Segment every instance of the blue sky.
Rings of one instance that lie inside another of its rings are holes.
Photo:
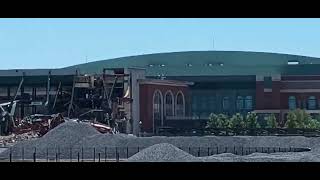
[[[129,19],[47,19],[0,19],[0,69],[23,68],[58,68],[82,63],[100,60],[126,56],[164,52],[189,51],[213,50],[251,51],[284,53],[318,57],[320,57],[320,19],[244,19],[240,18],[232,19],[212,19],[208,18],[200,19]]]

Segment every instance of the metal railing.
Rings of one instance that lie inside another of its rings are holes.
[[[300,136],[315,137],[320,136],[320,129],[313,129],[291,128],[174,128],[166,127],[164,128],[159,128],[158,135],[171,136],[202,136],[206,135],[223,136],[249,136],[247,135],[254,136]]]
[[[127,159],[140,151],[146,147],[114,147],[80,148],[47,148],[43,149],[37,148],[25,148],[23,147],[19,149],[13,149],[9,148],[7,153],[4,155],[0,155],[1,158],[0,161],[11,162],[119,162],[127,160]],[[192,146],[179,146],[178,148],[194,156],[199,157],[209,156],[218,154],[227,153],[232,153],[236,155],[246,155],[254,153],[267,153],[290,152],[301,152],[310,151],[310,148],[292,147],[260,147],[228,146],[212,146],[208,147],[198,146],[200,147]]]

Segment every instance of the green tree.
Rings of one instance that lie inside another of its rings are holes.
[[[312,118],[305,110],[299,109],[297,109],[293,112],[296,114],[297,118],[297,125],[298,127],[296,128],[307,128],[307,126],[309,122]]]
[[[290,111],[287,116],[287,121],[285,127],[290,128],[316,128],[319,121],[316,121],[318,120],[312,118],[305,110],[297,109],[293,111]]]
[[[267,126],[265,127],[270,128],[277,128],[278,127],[277,120],[274,114],[272,114],[268,116],[267,119]]]
[[[287,115],[287,120],[285,126],[285,127],[290,128],[297,128],[298,126],[297,117],[294,111],[290,111]]]
[[[232,123],[231,122],[228,116],[224,114],[219,114],[218,116],[219,128],[231,128]]]
[[[245,126],[245,124],[243,116],[239,113],[238,113],[234,115],[233,115],[230,120],[231,122],[231,127],[234,128],[244,128]]]
[[[320,129],[320,122],[316,119],[310,119],[307,125],[306,124],[306,128],[313,129]]]
[[[213,113],[211,115],[210,113],[209,119],[206,126],[208,128],[229,128],[231,127],[231,123],[230,120],[227,115],[221,114],[217,115]]]
[[[260,128],[260,125],[257,120],[258,118],[256,114],[254,113],[249,112],[246,117],[245,123],[245,127],[248,128]]]
[[[218,117],[219,116],[213,113],[212,112],[209,116],[209,119],[207,123],[206,128],[218,128],[219,126]]]

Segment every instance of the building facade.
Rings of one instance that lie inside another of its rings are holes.
[[[168,125],[170,119],[180,118],[182,120],[190,119],[194,121],[207,120],[211,113],[224,113],[230,115],[238,113],[256,112],[262,116],[272,113],[276,114],[279,122],[284,123],[286,115],[289,110],[300,108],[305,109],[311,114],[318,114],[320,110],[320,58],[284,54],[257,52],[225,51],[196,51],[192,52],[182,52],[153,54],[118,58],[77,65],[55,70],[57,78],[63,75],[70,78],[69,74],[64,72],[72,72],[77,71],[83,74],[100,74],[102,67],[115,68],[142,68],[146,70],[144,79],[138,82],[136,94],[140,94],[137,101],[140,108],[137,116],[142,123],[142,131],[154,132],[156,127]],[[19,83],[21,75],[14,70],[2,71],[0,73],[0,97],[4,102],[12,97],[14,90]],[[45,92],[46,77],[43,72],[39,77],[42,81],[29,82],[29,85],[24,87],[23,92],[28,92],[32,95]],[[63,88],[69,89],[73,81],[64,79]],[[59,81],[53,80],[53,89],[57,86]],[[135,121],[135,130],[136,132],[139,121]],[[28,70],[27,74],[33,71]],[[40,84],[45,86],[40,88]]]

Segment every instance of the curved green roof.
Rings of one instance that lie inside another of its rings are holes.
[[[162,74],[166,76],[191,76],[234,75],[261,75],[284,74],[296,75],[305,74],[320,74],[318,70],[320,66],[320,58],[309,57],[296,55],[282,54],[275,53],[255,52],[231,51],[191,51],[187,52],[183,52],[161,53],[124,57],[81,64],[64,68],[62,69],[79,69],[81,73],[101,73],[103,68],[111,68],[134,67],[145,68],[148,76],[156,76]],[[288,65],[288,61],[299,61],[299,65]]]

